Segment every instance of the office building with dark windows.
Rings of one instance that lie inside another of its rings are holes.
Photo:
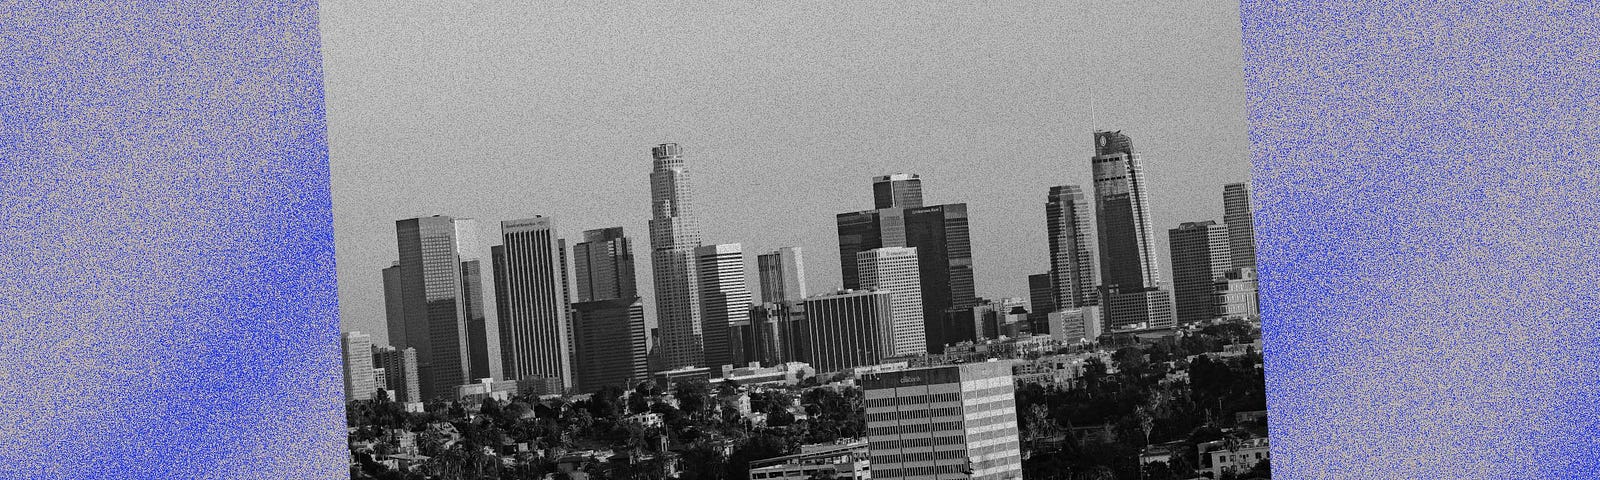
[[[631,388],[634,383],[649,379],[649,342],[643,300],[637,293],[634,260],[629,239],[625,236],[621,227],[584,231],[584,241],[573,245],[574,277],[577,285],[576,302],[572,304],[572,330],[574,334],[574,365],[577,391],[588,393],[609,385]]]
[[[757,256],[757,268],[759,277],[760,299],[761,303],[771,303],[803,300],[807,295],[806,279],[804,267],[803,252],[800,247],[782,247],[775,251]]]
[[[907,479],[1021,479],[1022,459],[1011,361],[989,362],[864,374],[862,378],[872,474],[875,480]]]
[[[568,281],[564,241],[558,238],[553,222],[549,217],[538,216],[531,218],[501,222],[503,244],[492,248],[497,304],[499,311],[499,337],[504,379],[512,381],[543,378],[557,379],[564,389],[574,385],[572,357],[573,352]]]
[[[399,335],[391,331],[390,342],[400,348],[415,348],[418,355],[421,394],[424,399],[453,395],[457,386],[467,384],[475,378],[492,378],[499,369],[499,358],[491,356],[482,309],[483,295],[475,223],[470,219],[437,215],[396,221],[398,270],[386,275],[397,287],[394,295],[385,296],[400,304],[390,306],[389,312],[399,312],[404,318]]]
[[[1257,268],[1254,241],[1253,222],[1249,186],[1246,182],[1224,185],[1224,215],[1223,220],[1227,228],[1230,245],[1230,255],[1234,268]]]
[[[1209,320],[1217,315],[1214,299],[1214,281],[1231,268],[1228,228],[1213,221],[1183,223],[1178,228],[1169,230],[1169,244],[1173,275],[1173,288],[1176,322],[1187,323]]]
[[[1132,139],[1119,131],[1095,131],[1095,155],[1091,158],[1094,176],[1096,224],[1100,265],[1101,292],[1107,330],[1143,325],[1147,328],[1169,328],[1174,322],[1170,294],[1162,286],[1150,218],[1148,192],[1140,156],[1134,149]]]

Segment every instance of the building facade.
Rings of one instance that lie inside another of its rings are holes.
[[[1249,186],[1246,182],[1224,185],[1224,222],[1227,227],[1230,244],[1230,255],[1234,267],[1257,268],[1254,241],[1253,222]]]
[[[746,281],[741,244],[721,244],[699,247],[696,251],[697,264],[700,292],[700,300],[705,364],[714,372],[720,372],[722,366],[734,364],[740,355],[737,349],[739,343],[732,337],[734,325],[748,325],[752,296]]]
[[[401,304],[388,310],[401,312],[404,318],[401,338],[391,335],[391,341],[397,347],[416,348],[419,363],[421,394],[425,399],[453,395],[456,387],[467,383],[473,378],[494,377],[501,360],[490,352],[486,321],[482,314],[482,273],[478,257],[475,221],[437,215],[396,221],[399,268],[392,276],[398,287],[395,299]]]
[[[663,369],[705,365],[700,299],[695,250],[701,246],[701,237],[692,209],[692,198],[688,171],[685,165],[682,148],[676,144],[660,144],[652,149],[653,169],[650,175],[652,200],[652,216],[649,222],[652,253],[652,269],[657,319],[663,353]]]
[[[355,331],[343,333],[342,338],[344,381],[346,401],[362,401],[371,399],[376,389],[372,353],[372,344],[370,335]]]
[[[892,294],[893,315],[888,339],[890,343],[887,355],[892,356],[919,355],[927,352],[924,315],[917,249],[908,247],[887,247],[863,251],[858,254],[858,270],[861,277],[862,288],[888,292]]]
[[[1093,234],[1089,204],[1082,189],[1075,185],[1051,187],[1047,198],[1046,215],[1050,258],[1051,304],[1056,308],[1074,308],[1099,304],[1099,294],[1094,262]]]
[[[402,403],[419,403],[423,401],[420,388],[417,361],[417,351],[413,348],[400,349],[392,346],[384,346],[373,349],[373,364],[385,370],[385,383],[381,386],[387,390],[391,400]]]
[[[649,342],[643,302],[636,290],[634,261],[629,242],[621,227],[584,231],[584,241],[573,246],[573,253],[578,301],[572,304],[572,321],[574,336],[574,366],[577,391],[587,393],[608,385],[627,386],[649,378]]]
[[[564,253],[565,245],[557,236],[553,222],[549,217],[537,216],[533,218],[506,221],[501,224],[503,245],[492,248],[499,315],[501,361],[505,380],[512,381],[539,378],[558,378],[563,387],[572,388],[574,379],[571,356],[573,352],[568,279]]]
[[[1021,479],[1022,460],[1011,362],[997,361],[886,372],[863,375],[862,380],[873,478],[880,480],[905,479]]]
[[[1214,303],[1214,281],[1231,268],[1230,247],[1227,227],[1212,221],[1182,223],[1178,228],[1169,230],[1169,243],[1173,276],[1173,292],[1176,320],[1180,323],[1198,322],[1214,318],[1217,313]]]
[[[797,322],[794,342],[798,360],[810,364],[819,372],[840,372],[856,367],[881,363],[888,355],[885,347],[893,317],[892,296],[889,292],[862,290],[848,290],[835,293],[813,296],[803,302],[804,316]]]
[[[923,206],[923,201],[921,181],[918,175],[901,173],[874,177],[873,186],[875,209],[903,208],[917,208]]]
[[[1170,293],[1163,289],[1150,219],[1148,192],[1140,156],[1134,149],[1131,138],[1118,131],[1098,131],[1094,133],[1095,153],[1091,160],[1094,175],[1096,224],[1100,265],[1101,302],[1105,307],[1107,330],[1141,324],[1159,327],[1170,326],[1173,322]]]
[[[775,251],[759,255],[757,259],[760,291],[760,302],[765,303],[773,303],[787,301],[799,301],[807,297],[802,249],[798,247],[783,247]]]
[[[1230,269],[1213,281],[1213,303],[1218,317],[1252,319],[1259,318],[1260,312],[1258,285],[1255,269],[1246,267]]]

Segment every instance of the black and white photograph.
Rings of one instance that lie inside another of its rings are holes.
[[[322,1],[320,20],[351,479],[872,479],[1253,480],[1270,478],[1269,437],[1238,2],[953,2],[631,3]]]

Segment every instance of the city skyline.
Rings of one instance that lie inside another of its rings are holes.
[[[655,59],[626,54],[600,63],[571,62],[546,80],[508,83],[529,60],[491,67],[512,45],[498,40],[470,52],[438,30],[351,29],[355,13],[336,5],[326,11],[330,135],[342,327],[384,337],[380,270],[391,263],[383,225],[397,218],[444,214],[492,222],[544,213],[563,220],[563,234],[615,226],[645,233],[648,165],[638,151],[660,143],[684,144],[695,179],[697,216],[707,242],[738,242],[754,253],[791,245],[809,250],[807,290],[824,293],[840,286],[831,215],[873,205],[872,179],[898,173],[917,174],[929,204],[967,203],[970,207],[977,294],[986,298],[1027,296],[1026,275],[1046,271],[1045,228],[1034,205],[1049,186],[1092,183],[1079,160],[1092,152],[1087,133],[1097,128],[1120,129],[1137,137],[1150,175],[1153,228],[1159,231],[1188,221],[1221,220],[1220,185],[1249,180],[1236,11],[1226,6],[1153,6],[1125,13],[1114,5],[1042,6],[956,10],[953,17],[892,14],[870,26],[821,22],[818,11],[753,21],[784,24],[763,33],[783,38],[833,31],[842,39],[808,46],[751,42],[743,55],[688,37],[644,49]],[[365,53],[388,44],[394,53],[421,52],[413,67],[449,72],[475,87],[433,86],[407,72],[373,88],[389,94],[372,98],[353,83],[394,65]],[[520,16],[516,7],[433,12],[442,24],[476,25]],[[711,25],[725,17],[713,14],[595,27],[655,32]],[[547,71],[543,63],[607,48],[563,40],[539,53],[530,73]],[[844,63],[781,78],[762,73],[734,83],[729,74],[772,66],[793,75],[793,48],[806,65],[831,59]],[[881,28],[902,33],[904,40],[876,41],[870,50],[850,32]],[[627,66],[665,82],[652,86],[630,84],[629,75],[599,74]],[[1140,44],[1127,44],[1100,34],[1177,31],[1177,36],[1138,35]],[[543,39],[546,35],[519,26],[495,33],[509,39]],[[1063,19],[1007,24],[1020,13],[1045,18],[1064,8]],[[553,82],[597,76],[568,95]],[[1087,60],[1093,53],[1118,57],[1119,71]],[[377,16],[413,17],[417,7],[392,6]],[[653,285],[641,279],[640,292],[655,312]],[[747,30],[711,27],[736,39],[758,34]],[[1059,28],[1087,17],[1095,26],[1081,31]],[[945,45],[950,37],[983,39],[969,45]],[[696,83],[724,93],[708,97],[694,92]],[[513,185],[533,178],[544,184],[534,191]],[[1167,257],[1166,239],[1157,237],[1157,258]],[[753,259],[746,259],[747,278],[756,278]],[[534,23],[564,18],[562,11]],[[637,268],[652,268],[642,254]],[[637,42],[634,33],[617,42]]]

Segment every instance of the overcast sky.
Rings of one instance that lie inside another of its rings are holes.
[[[872,208],[871,176],[899,172],[921,174],[927,204],[968,203],[978,295],[990,298],[1027,296],[1026,276],[1048,269],[1043,205],[1049,186],[1075,184],[1091,190],[1092,131],[1097,128],[1127,132],[1144,158],[1164,283],[1171,283],[1166,230],[1186,221],[1221,220],[1221,185],[1249,179],[1238,3],[1176,1],[988,2],[973,7],[940,2],[758,2],[591,6],[545,2],[419,2],[324,0],[320,5],[342,327],[386,336],[380,271],[396,259],[395,220],[436,214],[478,218],[485,264],[502,220],[551,215],[561,236],[575,240],[583,230],[619,226],[634,240],[642,294],[651,296],[648,237],[650,146],[669,142],[683,144],[705,243],[742,243],[752,268],[755,254],[786,246],[803,247],[810,290],[816,292],[840,286],[834,214]]]

